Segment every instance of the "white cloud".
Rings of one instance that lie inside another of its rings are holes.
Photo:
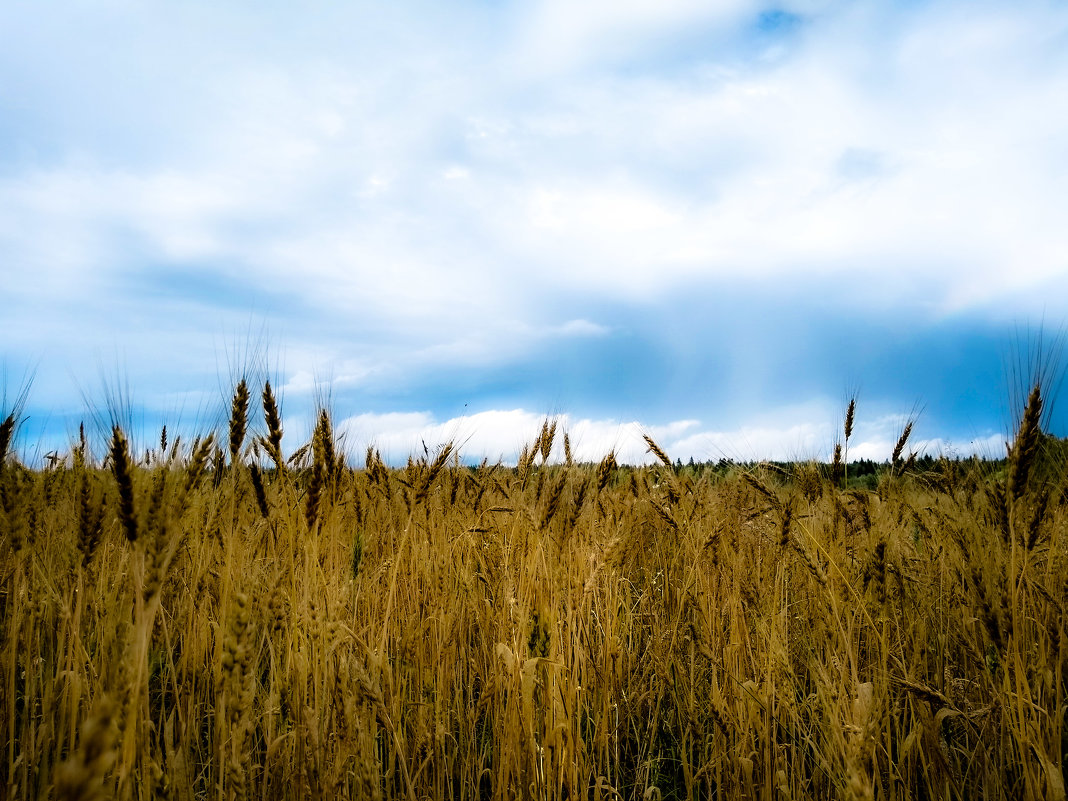
[[[196,146],[176,147],[145,163],[108,167],[122,155],[104,150],[0,181],[12,222],[3,233],[6,248],[39,265],[78,261],[86,268],[123,257],[133,231],[150,258],[241,261],[292,291],[337,308],[364,301],[386,316],[447,320],[450,308],[486,316],[559,288],[632,296],[661,292],[699,277],[774,276],[799,270],[867,276],[934,297],[947,311],[985,303],[1005,292],[1063,276],[1068,255],[1056,202],[1068,167],[1068,114],[1056,100],[1068,89],[1068,66],[1055,37],[1066,29],[1066,14],[1048,6],[1005,9],[941,4],[905,11],[820,7],[787,57],[771,66],[737,56],[717,63],[715,50],[687,57],[680,76],[651,65],[632,72],[617,69],[626,54],[708,25],[715,37],[745,37],[760,4],[638,3],[581,6],[546,1],[530,11],[519,38],[535,56],[558,62],[564,73],[525,78],[506,45],[434,36],[422,25],[414,36],[400,36],[400,15],[377,22],[377,31],[420,54],[407,68],[397,58],[371,73],[358,48],[343,54],[329,49],[322,62],[288,48],[267,59],[286,18],[263,19],[252,42],[221,62],[200,107],[192,90],[177,98],[185,115],[174,121]],[[233,15],[203,9],[181,21],[179,40],[201,30],[223,38]],[[163,63],[179,58],[162,21],[148,28]],[[153,138],[161,122],[149,116],[132,135]],[[600,59],[606,70],[590,76],[578,64]],[[91,62],[75,83],[103,79]],[[476,31],[462,18],[453,24],[461,37]],[[484,137],[460,145],[474,124]],[[482,58],[460,55],[473,46]]]
[[[131,275],[151,278],[162,265],[200,276],[240,277],[286,301],[262,312],[291,338],[294,393],[309,393],[328,364],[332,383],[385,382],[434,367],[497,367],[561,340],[612,334],[593,309],[640,303],[652,329],[676,324],[662,299],[726,282],[761,289],[797,285],[799,307],[835,287],[853,315],[911,308],[1012,317],[1067,314],[1068,248],[1062,217],[1068,134],[1068,10],[1056,4],[875,3],[797,2],[780,5],[805,17],[791,34],[759,33],[756,18],[773,6],[742,0],[710,5],[692,0],[579,4],[550,0],[521,8],[395,5],[377,12],[339,4],[249,12],[208,2],[154,11],[104,3],[54,16],[26,4],[0,10],[1,84],[12,87],[0,143],[0,249],[12,303],[2,328],[13,348],[46,336],[59,349],[109,348],[134,328],[146,353],[232,322],[206,306],[177,318],[168,297],[136,298]],[[825,429],[771,420],[724,433],[699,425],[665,437],[699,458],[827,449]],[[590,450],[629,447],[632,432],[619,424],[576,420]],[[882,453],[895,434],[883,430],[857,442],[856,453]],[[306,340],[295,308],[318,324]]]
[[[348,442],[360,452],[369,445],[381,451],[382,457],[393,464],[402,463],[410,455],[422,455],[424,444],[435,451],[447,443],[453,443],[465,458],[476,460],[486,458],[514,463],[519,453],[539,432],[544,418],[529,412],[518,410],[491,410],[465,417],[439,421],[427,412],[407,413],[363,414],[347,418],[338,424],[338,430],[345,433]]]
[[[467,461],[479,461],[483,458],[513,465],[521,451],[537,438],[547,416],[520,409],[507,410],[489,410],[440,422],[427,412],[400,414],[363,414],[347,418],[338,424],[338,430],[345,433],[347,440],[360,453],[368,444],[381,451],[383,457],[394,463],[402,463],[409,454],[422,455],[424,442],[429,449],[436,449],[448,442],[453,443]],[[555,418],[558,428],[551,461],[563,460],[563,433],[568,431],[574,456],[577,460],[598,461],[614,449],[619,457],[635,461],[647,461],[637,424],[602,420],[576,419],[563,415]]]
[[[707,430],[695,433],[677,443],[676,449],[691,455],[698,461],[712,461],[724,458],[736,461],[753,461],[758,460],[787,461],[820,458],[830,449],[829,442],[833,441],[832,429],[828,424],[799,423],[780,427],[754,427],[748,426],[732,431],[721,431]]]
[[[646,464],[656,462],[643,437],[647,434],[674,460],[706,462],[725,458],[740,462],[765,460],[792,461],[812,459],[829,461],[837,433],[831,423],[788,419],[803,407],[790,407],[767,416],[768,424],[716,431],[698,420],[679,420],[657,425],[604,419],[577,418],[566,414],[556,416],[557,433],[550,461],[563,461],[563,434],[567,432],[575,460],[596,462],[612,451],[621,463]],[[432,452],[447,442],[453,443],[467,462],[487,459],[513,465],[521,451],[537,438],[546,416],[522,409],[485,411],[441,421],[428,412],[363,414],[347,418],[336,426],[357,455],[371,444],[391,463],[403,463],[409,454],[422,455],[424,443]],[[888,460],[900,431],[900,418],[889,418],[858,424],[847,455],[851,462],[857,459]],[[958,443],[938,439],[910,441],[906,455],[914,449],[921,455],[997,455],[1001,442],[998,434]]]
[[[600,337],[609,334],[611,330],[609,327],[589,321],[585,319],[575,319],[550,329],[552,332],[562,337]]]
[[[663,47],[675,37],[698,25],[706,29],[720,29],[757,9],[759,5],[745,0],[733,0],[729,2],[707,3],[696,0],[662,0],[656,3],[645,0],[608,1],[600,0],[578,4],[557,0],[544,0],[535,4],[523,15],[516,59],[524,73],[538,76],[572,74],[585,68],[614,65]]]

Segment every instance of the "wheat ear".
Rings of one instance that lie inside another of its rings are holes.
[[[132,468],[127,439],[117,424],[113,429],[113,435],[109,451],[111,462],[112,471],[118,485],[119,497],[119,517],[128,540],[133,543],[138,537],[138,526],[135,514],[132,481]]]
[[[896,468],[900,462],[901,455],[911,433],[913,426],[913,421],[909,420],[906,424],[893,450],[891,458],[891,465]]]
[[[232,466],[237,463],[238,454],[243,443],[246,431],[248,406],[250,397],[248,388],[245,380],[241,379],[237,386],[232,400],[229,433],[229,446]]]
[[[648,451],[654,454],[661,462],[665,466],[670,470],[674,469],[673,464],[667,453],[646,433],[643,437],[648,447]]]
[[[1041,395],[1040,383],[1036,383],[1030,394],[1011,454],[1009,480],[1009,490],[1013,500],[1018,500],[1027,489],[1028,479],[1036,458],[1041,437],[1040,421],[1043,402]]]
[[[283,429],[277,403],[269,381],[266,381],[262,396],[265,421],[269,432],[262,442],[271,458],[275,463],[279,472],[283,472],[285,465],[281,450],[281,442],[283,435]]]

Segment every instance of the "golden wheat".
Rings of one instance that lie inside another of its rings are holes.
[[[1025,413],[1009,460],[999,465],[943,459],[919,474],[905,470],[907,435],[870,490],[845,476],[843,448],[832,465],[675,466],[650,437],[655,464],[621,466],[612,452],[596,463],[574,462],[565,430],[563,465],[550,462],[556,430],[548,419],[516,467],[463,464],[450,444],[395,471],[370,447],[361,470],[345,466],[328,416],[320,409],[305,457],[282,461],[280,420],[271,423],[265,386],[266,433],[240,466],[244,435],[228,438],[232,470],[211,433],[184,445],[168,430],[169,457],[134,463],[124,431],[112,429],[105,469],[95,468],[81,435],[64,465],[30,471],[10,451],[0,476],[3,499],[0,566],[0,784],[12,798],[484,798],[916,798],[921,797],[1062,798],[1063,699],[1068,687],[1063,609],[1068,605],[1068,512],[1061,474],[1045,465],[1057,443],[1040,432],[1040,394]],[[258,446],[279,470],[260,469]],[[233,403],[226,437],[239,429]]]

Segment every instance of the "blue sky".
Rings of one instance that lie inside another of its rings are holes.
[[[371,441],[397,461],[422,442],[459,438],[469,458],[512,459],[546,414],[561,416],[583,457],[598,458],[610,448],[639,461],[645,431],[680,459],[827,457],[850,392],[860,395],[853,456],[886,458],[906,416],[919,411],[915,442],[933,452],[999,454],[1011,416],[1009,367],[1040,329],[1052,340],[1068,320],[1068,5],[1052,2],[637,2],[157,3],[98,0],[50,6],[16,1],[0,6],[0,265],[8,298],[0,315],[0,349],[9,400],[33,371],[22,444],[27,451],[55,448],[121,383],[137,421],[205,426],[221,414],[231,375],[244,369],[283,388],[290,447],[298,445],[318,400],[327,397],[354,453]],[[1068,435],[1068,412],[1058,405],[1048,423]]]

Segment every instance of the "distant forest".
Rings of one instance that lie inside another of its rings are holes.
[[[892,474],[900,475],[933,476],[958,473],[970,467],[982,467],[985,473],[997,475],[1008,467],[1007,457],[992,459],[978,456],[952,457],[913,454],[895,464],[888,460],[859,459],[847,462],[840,482],[847,488],[876,490],[880,477]],[[715,461],[695,461],[692,457],[686,464],[677,459],[675,465],[676,472],[698,475],[711,471],[724,475],[738,468],[750,470],[761,466],[773,473],[779,473],[784,477],[796,475],[799,467],[806,465],[814,466],[828,478],[832,471],[831,463],[788,461],[736,461],[725,457]],[[1043,434],[1040,451],[1043,468],[1053,474],[1064,474],[1068,469],[1068,439]]]

